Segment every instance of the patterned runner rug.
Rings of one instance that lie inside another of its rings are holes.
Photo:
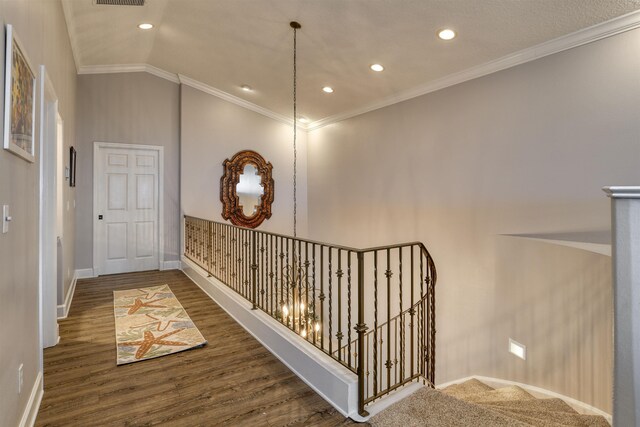
[[[114,291],[114,307],[117,350],[117,365],[125,364],[158,357],[198,347],[204,346],[207,342],[188,315],[167,284],[153,287],[121,291]]]

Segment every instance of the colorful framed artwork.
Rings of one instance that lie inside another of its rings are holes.
[[[74,147],[70,147],[70,170],[69,183],[70,187],[75,187],[76,185],[76,163],[77,153]]]
[[[35,74],[22,45],[15,34],[11,25],[6,25],[5,89],[4,148],[30,162],[35,162],[35,103],[36,81]]]

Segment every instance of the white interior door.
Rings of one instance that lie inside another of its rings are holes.
[[[110,274],[158,269],[160,260],[159,250],[160,188],[160,151],[157,147],[143,148],[118,147],[116,143],[106,146],[96,145],[95,164],[96,169],[94,187],[96,203],[94,239],[97,274]]]

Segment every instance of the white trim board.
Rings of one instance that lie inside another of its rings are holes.
[[[236,96],[220,90],[201,82],[179,74],[178,76],[181,84],[185,85],[222,99],[231,103],[263,115],[280,122],[292,126],[293,124],[293,119],[252,103]],[[306,129],[306,126],[299,124],[298,128]]]
[[[82,66],[78,67],[77,74],[81,75],[86,74],[107,74],[122,73],[145,72],[167,80],[177,84],[181,83],[179,75],[148,64],[143,63],[141,64],[118,64],[104,65]]]
[[[512,386],[517,386],[525,390],[538,398],[558,398],[570,405],[573,409],[582,414],[595,415],[599,415],[603,417],[612,425],[612,415],[605,412],[593,406],[564,395],[538,387],[522,383],[490,377],[475,375],[470,376],[440,384],[435,387],[438,389],[442,389],[452,385],[464,382],[472,379],[476,379],[492,387],[497,388]]]
[[[57,306],[57,313],[58,319],[65,319],[68,315],[74,294],[78,278],[77,271],[74,274],[72,281],[66,295],[65,300],[63,304]]]
[[[43,388],[43,375],[42,371],[38,371],[30,396],[18,426],[21,427],[32,427],[35,423],[37,415],[42,399],[44,391]]]
[[[629,31],[640,27],[640,11],[635,11],[601,23],[513,53],[497,59],[448,75],[412,89],[407,90],[368,105],[321,119],[305,125],[299,124],[299,128],[311,131],[353,117],[465,82],[557,53]],[[80,67],[76,53],[77,47],[72,43],[78,74],[98,74],[136,72],[146,72],[176,83],[184,84],[284,123],[292,125],[293,120],[273,111],[257,105],[196,80],[146,64],[85,65]]]
[[[295,334],[265,313],[260,310],[251,310],[251,304],[226,286],[219,282],[189,260],[182,258],[182,271],[241,326],[309,386],[342,414],[357,420],[359,417],[357,411],[357,376],[346,368],[342,366]]]

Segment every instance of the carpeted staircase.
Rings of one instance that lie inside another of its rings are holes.
[[[391,427],[395,426],[408,427],[490,426],[494,427],[515,426],[557,427],[562,426],[611,427],[605,418],[600,416],[580,414],[563,401],[557,398],[539,399],[517,386],[512,386],[495,389],[475,379],[453,385],[439,391],[425,387],[383,411],[370,419],[371,425],[375,427]]]

